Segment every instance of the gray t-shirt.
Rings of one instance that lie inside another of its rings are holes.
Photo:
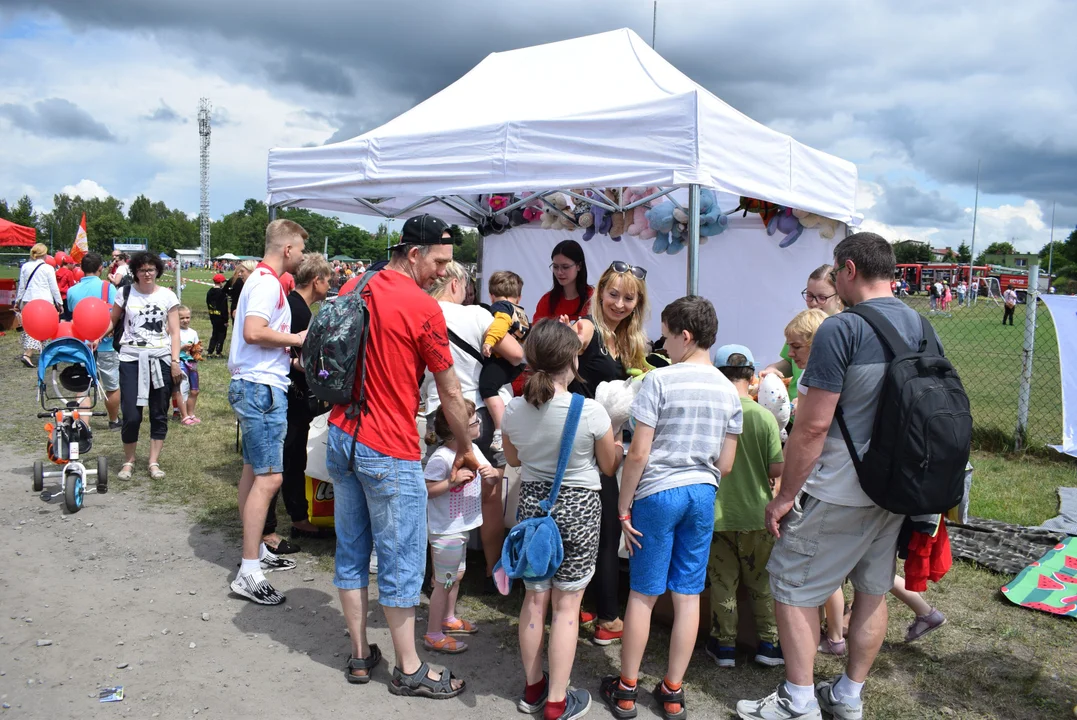
[[[831,317],[824,321],[815,335],[807,367],[800,380],[805,387],[840,393],[839,402],[855,446],[862,458],[869,446],[883,380],[889,363],[885,347],[867,322],[858,316],[846,312]],[[804,491],[820,500],[841,506],[864,507],[875,505],[861,489],[850,454],[835,420],[829,429],[820,458],[804,485]],[[916,348],[923,338],[920,315],[895,297],[869,299],[863,303],[881,312],[894,326],[905,341]]]
[[[708,484],[717,486],[721,476],[716,464],[727,434],[741,434],[743,425],[743,411],[736,388],[720,371],[709,365],[682,363],[650,371],[645,377],[640,391],[632,405],[632,414],[636,421],[654,428],[654,438],[647,464],[635,494],[637,500],[668,489],[695,484]]]
[[[538,409],[521,397],[513,398],[506,407],[501,429],[517,450],[522,466],[522,482],[553,482],[556,472],[562,435],[568,414],[572,393],[559,393]],[[602,487],[594,450],[596,442],[611,431],[611,420],[605,409],[594,400],[585,399],[572,451],[562,482],[562,487],[574,487],[597,490]]]

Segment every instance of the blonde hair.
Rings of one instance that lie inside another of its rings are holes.
[[[644,370],[646,366],[647,340],[644,330],[644,324],[649,312],[649,308],[646,283],[630,273],[617,273],[611,266],[602,275],[596,288],[591,315],[593,323],[606,347],[614,349],[625,370],[634,369]],[[616,327],[611,328],[605,319],[602,307],[602,297],[605,289],[616,282],[623,293],[634,293],[638,299],[630,316],[621,321]]]
[[[183,304],[177,306],[177,312],[184,311],[185,311],[189,313],[191,312],[191,308],[185,305],[181,305]]]
[[[429,295],[436,299],[440,299],[447,289],[453,280],[467,284],[470,280],[470,276],[466,268],[461,264],[454,260],[449,263],[446,267],[444,276],[437,278],[427,291]]]
[[[308,237],[308,232],[300,225],[292,220],[282,219],[277,219],[267,225],[265,236],[265,254],[268,254],[281,251],[288,240],[294,237],[300,237],[304,242]]]
[[[257,263],[255,260],[251,260],[247,259],[249,260],[244,260],[237,264],[237,267],[242,268],[249,274],[254,271],[257,267]]]
[[[802,340],[809,348],[813,341],[815,333],[828,316],[824,311],[815,308],[802,311],[795,316],[786,326],[784,332],[787,340],[794,339]]]
[[[332,277],[332,268],[327,260],[319,253],[305,253],[299,266],[294,273],[295,283],[300,287],[305,287],[313,283],[316,279],[321,278],[328,279]]]
[[[814,270],[809,276],[809,280],[822,280],[828,284],[831,287],[836,289],[836,284],[830,279],[830,273],[833,269],[833,266],[829,264],[823,264]]]
[[[36,243],[31,247],[30,256],[32,260],[40,259],[48,254],[48,246],[42,243]]]

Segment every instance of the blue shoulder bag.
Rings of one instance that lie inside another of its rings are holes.
[[[551,514],[557,499],[572,450],[585,398],[578,394],[573,394],[562,436],[556,473],[549,497],[540,503],[540,508],[546,515],[521,521],[512,529],[504,542],[501,559],[498,564],[510,580],[520,579],[529,582],[539,582],[552,579],[563,560],[564,551],[560,532]]]

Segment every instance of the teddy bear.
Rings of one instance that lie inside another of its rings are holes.
[[[525,221],[529,223],[536,223],[541,222],[543,215],[543,206],[540,199],[534,198],[526,203],[522,209],[522,215]],[[521,199],[531,197],[534,193],[526,191],[520,194]]]
[[[808,228],[818,227],[820,236],[825,239],[832,239],[835,235],[837,228],[841,225],[838,221],[830,218],[805,211],[795,209],[792,211],[803,227]]]
[[[199,362],[204,360],[203,344],[199,341],[192,344],[190,348],[189,353],[194,361]]]
[[[595,224],[595,218],[592,203],[573,197],[572,199],[573,205],[572,214],[575,220],[575,224],[580,228],[589,229]],[[592,196],[591,191],[580,188],[575,188],[571,190],[578,195],[588,197]]]
[[[543,212],[541,225],[543,229],[564,230],[572,231],[578,228],[571,218],[571,208],[567,196],[559,192],[546,195],[546,199],[553,208],[547,205]]]
[[[649,227],[655,234],[652,251],[657,254],[667,253],[675,240],[673,236],[676,224],[674,216],[675,206],[670,202],[661,202],[645,212],[645,216]],[[678,249],[670,254],[677,254]]]
[[[628,217],[629,213],[622,211],[610,213],[610,225],[608,233],[612,240],[619,242],[625,233],[625,229],[629,222]],[[621,188],[605,189],[604,193],[614,206],[621,206],[623,193]]]
[[[707,239],[724,231],[728,224],[728,218],[722,213],[717,201],[717,195],[711,189],[702,189],[700,195],[700,244],[705,244]],[[674,217],[679,224],[687,225],[688,218],[687,208],[675,208]]]
[[[777,232],[783,233],[784,237],[779,243],[779,248],[785,248],[796,242],[802,234],[804,229],[799,220],[793,213],[792,209],[788,208],[781,208],[779,212],[773,217],[767,225],[767,235],[773,235]]]
[[[655,237],[655,233],[650,227],[645,214],[649,208],[647,204],[642,204],[625,213],[627,225],[624,229],[625,234],[638,237],[642,240],[648,240]],[[658,188],[653,187],[645,188],[625,188],[622,198],[623,205],[628,205],[658,192]]]

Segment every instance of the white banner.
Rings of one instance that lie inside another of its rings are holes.
[[[751,349],[761,367],[778,360],[784,341],[784,327],[806,305],[800,294],[811,271],[822,264],[832,262],[833,248],[844,234],[841,228],[833,240],[822,239],[816,229],[805,229],[801,237],[785,249],[777,247],[781,236],[768,236],[757,214],[742,218],[739,213],[732,216],[727,230],[700,247],[699,270],[699,293],[714,302],[720,322],[716,345],[739,343]],[[512,270],[524,279],[522,306],[533,316],[539,298],[553,287],[550,253],[558,242],[571,238],[581,242],[587,263],[589,284],[595,285],[614,259],[646,268],[651,313],[645,328],[652,342],[661,336],[661,311],[666,305],[687,293],[687,249],[674,256],[652,253],[652,242],[627,236],[617,243],[602,235],[583,243],[581,230],[573,233],[521,226],[484,239],[483,269],[486,280],[496,270]],[[480,296],[489,301],[485,281]]]
[[[1053,448],[1061,452],[1077,457],[1077,297],[1045,294],[1040,296],[1049,309],[1053,320],[1058,343],[1061,378],[1061,389],[1063,409],[1063,443]]]

